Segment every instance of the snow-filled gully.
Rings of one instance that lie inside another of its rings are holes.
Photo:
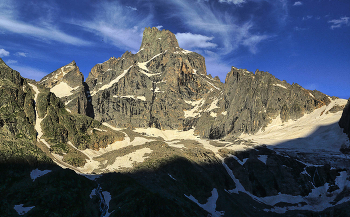
[[[33,89],[35,93],[34,99],[35,107],[36,120],[35,129],[37,132],[37,141],[43,143],[48,149],[48,150],[50,149],[50,145],[47,143],[45,139],[41,138],[43,134],[42,130],[41,125],[42,120],[46,117],[46,114],[44,118],[39,118],[38,112],[37,109],[37,104],[36,104],[38,96],[40,92],[36,85],[32,84],[29,83],[29,84]],[[51,157],[52,155],[52,160],[59,166],[63,168],[69,168],[79,173],[80,171],[77,169],[69,165],[64,162],[59,158],[60,156],[56,154],[50,153]]]

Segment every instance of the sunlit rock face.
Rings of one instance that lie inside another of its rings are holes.
[[[38,83],[39,84],[43,85],[48,88],[65,103],[66,109],[70,112],[74,114],[87,114],[88,102],[86,96],[86,91],[84,83],[84,75],[80,72],[79,68],[74,61],[58,69],[41,79]]]
[[[118,58],[113,57],[106,61],[93,67],[87,79],[87,84],[89,88],[94,117],[100,121],[107,122],[120,127],[155,127],[159,129],[174,129],[185,130],[193,128],[198,135],[208,138],[222,138],[228,134],[237,135],[244,133],[254,133],[265,126],[278,116],[284,121],[297,119],[330,102],[331,98],[321,92],[306,90],[296,83],[291,85],[284,81],[279,80],[267,72],[257,71],[253,73],[246,70],[233,67],[227,75],[224,85],[219,79],[207,75],[204,57],[196,53],[180,48],[174,34],[167,30],[160,31],[156,28],[146,28],[144,32],[140,50],[135,54],[127,52]]]
[[[184,50],[178,47],[178,43],[173,33],[166,30],[159,31],[157,28],[146,28],[144,32],[144,37],[139,52],[135,54],[127,52],[119,58],[111,58],[105,62],[97,65],[93,68],[87,79],[87,83],[89,87],[95,118],[100,121],[107,122],[120,127],[155,127],[161,129],[186,129],[191,127],[195,122],[193,118],[211,104],[207,102],[205,105],[203,98],[212,97],[216,94],[223,84],[217,79],[213,79],[206,75],[206,71],[204,58],[200,55],[196,53]],[[203,103],[197,106],[197,111],[190,112],[201,99]]]

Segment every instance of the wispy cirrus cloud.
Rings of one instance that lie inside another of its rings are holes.
[[[27,53],[23,52],[16,52],[15,55],[18,56],[23,57],[27,57]]]
[[[0,49],[0,57],[2,57],[9,56],[10,52],[5,50],[6,49]]]
[[[176,7],[177,13],[173,15],[181,19],[183,23],[189,27],[195,32],[201,33],[201,35],[211,35],[211,37],[215,37],[216,40],[210,42],[217,44],[215,47],[222,55],[226,55],[242,46],[246,47],[252,52],[256,53],[258,44],[270,37],[266,34],[256,34],[252,32],[255,27],[254,23],[251,19],[243,22],[237,19],[233,13],[224,12],[218,9],[207,2],[201,1],[194,2],[196,3],[183,0],[171,0],[170,3]]]
[[[210,37],[198,34],[194,34],[189,32],[187,33],[178,33],[177,32],[176,37],[179,43],[180,47],[187,49],[198,48],[213,48],[217,46],[217,44],[210,42],[214,37]]]
[[[4,0],[0,5],[0,30],[6,34],[16,34],[29,37],[34,38],[38,40],[47,42],[54,41],[73,45],[82,46],[90,45],[91,43],[87,41],[77,37],[71,35],[64,32],[58,28],[50,18],[46,15],[45,17],[41,16],[42,12],[38,13],[39,15],[31,20],[21,20],[21,18],[18,5],[16,1],[8,0]],[[46,14],[50,14],[49,10],[45,10]],[[29,7],[30,10],[36,7]]]
[[[296,1],[293,5],[294,6],[300,6],[304,4],[300,1]]]
[[[219,0],[220,3],[230,3],[234,4],[239,5],[246,2],[246,0]]]
[[[261,42],[270,38],[274,36],[262,35],[254,35],[245,39],[244,39],[242,44],[247,46],[251,52],[251,53],[256,54],[258,50],[257,47],[257,45]]]
[[[136,10],[138,9],[136,7],[126,6],[128,8],[131,10],[137,11]]]
[[[152,13],[139,13],[127,6],[125,6],[120,3],[116,1],[117,2],[106,2],[100,3],[95,7],[96,9],[95,13],[92,20],[86,20],[74,21],[73,23],[77,25],[81,26],[92,33],[98,36],[102,37],[105,42],[110,43],[121,49],[126,49],[130,50],[134,52],[138,50],[142,40],[142,34],[145,26],[152,26],[153,22],[153,17]]]
[[[36,25],[27,24],[27,23],[15,20],[0,16],[0,29],[2,29],[9,32],[17,34],[25,35],[36,38],[37,39],[45,41],[53,41],[70,44],[73,45],[82,46],[86,46],[91,44],[91,43],[82,39],[72,36],[61,31],[57,29],[53,26],[49,27],[44,27]]]
[[[335,19],[328,21],[328,23],[332,23],[331,27],[330,28],[332,29],[339,28],[343,26],[349,26],[350,24],[349,20],[350,18],[345,16],[343,17],[342,17],[339,19]]]
[[[14,64],[19,62],[17,60],[13,60],[11,59],[6,61],[8,65],[9,64]]]

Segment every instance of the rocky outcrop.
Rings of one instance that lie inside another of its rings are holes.
[[[0,106],[0,163],[7,163],[11,162],[18,163],[23,161],[31,164],[46,163],[53,163],[49,157],[55,154],[59,155],[61,159],[69,165],[80,166],[84,166],[86,157],[80,150],[88,149],[98,150],[116,141],[123,140],[124,136],[123,133],[115,132],[104,126],[99,122],[85,115],[77,114],[71,114],[66,110],[65,105],[60,98],[55,95],[55,87],[76,86],[80,81],[71,73],[82,74],[77,70],[66,70],[72,68],[77,68],[74,62],[68,65],[68,67],[63,67],[57,72],[49,75],[41,82],[50,88],[50,89],[38,84],[34,81],[29,81],[23,78],[17,71],[13,70],[9,67],[0,59],[0,95],[1,99]],[[56,94],[68,93],[64,90]],[[82,88],[79,84],[77,87]]]
[[[86,82],[89,87],[95,118],[100,121],[107,122],[120,127],[155,127],[161,129],[185,129],[193,126],[193,121],[189,120],[188,117],[194,117],[212,104],[208,99],[205,103],[204,99],[209,97],[213,98],[222,89],[222,83],[217,79],[212,78],[206,74],[205,61],[203,57],[196,53],[184,50],[178,47],[178,43],[174,35],[170,32],[166,30],[159,31],[157,28],[146,28],[144,32],[144,38],[139,52],[135,54],[128,52],[124,53],[120,58],[112,58],[101,64],[96,65],[91,71]]]
[[[339,125],[349,137],[350,139],[350,99],[349,99],[344,109],[340,120],[339,121]]]
[[[88,102],[86,96],[86,88],[84,84],[84,77],[74,61],[60,68],[49,74],[40,80],[39,84],[43,85],[48,88],[65,103],[65,105],[68,111],[74,114],[80,114],[89,115],[88,110]]]
[[[4,63],[0,57],[0,59],[0,120],[0,168],[3,163],[8,162],[15,164],[25,162],[31,165],[45,162],[48,163],[52,161],[39,148],[35,146],[36,136],[36,132],[34,128],[35,121],[34,94],[32,90],[28,84],[27,80],[22,77],[19,72],[13,70]]]
[[[280,194],[286,194],[296,196],[298,195],[305,196],[309,195],[315,187],[324,186],[327,182],[329,186],[329,192],[331,192],[337,188],[335,180],[336,178],[342,170],[333,168],[328,164],[321,166],[306,165],[303,163],[287,156],[278,155],[273,151],[265,147],[260,147],[255,149],[237,153],[233,156],[225,159],[226,164],[231,168],[234,175],[238,179],[245,189],[254,195],[260,197],[272,196]]]
[[[226,114],[224,118],[219,118],[215,119],[207,132],[203,135],[210,138],[219,138],[229,134],[237,135],[243,133],[247,133],[252,134],[263,128],[275,118],[280,118],[283,122],[291,119],[295,120],[312,111],[317,108],[330,103],[330,97],[318,91],[311,91],[307,90],[295,83],[291,85],[285,81],[281,81],[269,73],[257,70],[254,74],[244,69],[239,69],[232,67],[231,71],[226,75],[223,97],[221,104],[224,105]]]
[[[347,134],[350,140],[350,98],[344,108],[344,109],[341,117],[338,124],[339,124],[340,127],[343,128],[343,132]],[[344,144],[346,143],[342,144],[340,151],[345,154],[350,154],[350,144]]]

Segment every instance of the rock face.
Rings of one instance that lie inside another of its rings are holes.
[[[166,30],[159,31],[155,28],[145,28],[142,43],[139,51],[135,54],[128,52],[124,53],[120,58],[112,58],[101,64],[97,64],[91,71],[86,82],[89,89],[94,116],[97,120],[110,123],[120,127],[153,127],[161,129],[174,129],[185,130],[194,128],[196,133],[203,137],[215,139],[224,137],[229,134],[254,133],[263,128],[273,119],[279,116],[284,121],[291,119],[297,119],[330,102],[330,97],[318,91],[309,91],[296,84],[291,85],[284,81],[280,81],[267,72],[262,72],[258,70],[254,73],[233,67],[228,74],[224,84],[218,79],[207,75],[204,58],[200,55],[180,48],[174,34]]]
[[[0,167],[5,162],[10,162],[15,164],[23,162],[26,162],[31,165],[40,162],[50,162],[50,159],[39,148],[35,146],[36,134],[34,127],[35,121],[34,94],[27,81],[17,71],[13,70],[4,63],[0,57],[0,108]]]
[[[338,124],[339,124],[340,127],[343,128],[343,132],[347,134],[350,140],[350,98],[344,108],[344,109],[341,117]],[[345,154],[350,154],[350,144],[343,143],[345,144],[342,144],[340,151]]]
[[[187,118],[199,115],[199,111],[210,107],[210,102],[205,103],[203,99],[213,97],[218,94],[223,85],[217,78],[216,80],[206,75],[206,71],[204,58],[200,55],[196,53],[184,50],[178,47],[178,43],[174,35],[170,32],[166,30],[159,31],[157,28],[146,28],[144,32],[144,36],[141,47],[138,53],[134,54],[127,52],[119,58],[112,58],[101,64],[96,65],[91,71],[86,82],[89,86],[93,109],[96,119],[103,122],[107,122],[120,127],[155,127],[161,129],[185,129],[192,126],[192,121]]]
[[[244,69],[238,69],[233,66],[231,70],[227,75],[225,82],[221,104],[225,107],[227,114],[224,118],[216,118],[210,128],[209,132],[206,136],[210,138],[219,138],[228,134],[254,133],[263,128],[273,119],[279,116],[283,122],[291,119],[295,120],[312,111],[317,108],[330,103],[330,98],[326,95],[318,91],[310,91],[303,88],[299,85],[294,83],[291,85],[285,81],[281,81],[269,73],[257,70],[254,74]]]
[[[342,116],[339,122],[339,126],[344,129],[344,133],[346,133],[349,137],[350,139],[350,99],[349,99],[343,111]]]
[[[65,103],[67,110],[75,114],[88,114],[88,102],[86,96],[86,88],[84,84],[84,77],[74,61],[64,66],[47,75],[39,81],[39,84],[43,85],[48,88]]]

